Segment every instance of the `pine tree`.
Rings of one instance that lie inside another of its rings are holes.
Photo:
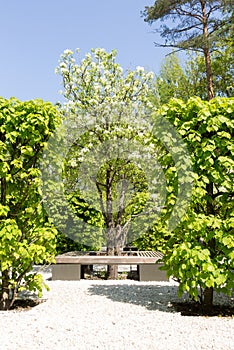
[[[224,34],[229,30],[233,31],[233,9],[232,11],[233,0],[156,0],[153,6],[146,6],[143,14],[145,21],[151,24],[160,19],[164,23],[156,30],[165,40],[163,44],[159,43],[154,44],[159,47],[172,47],[181,50],[191,50],[203,53],[205,61],[208,98],[210,101],[214,96],[214,92],[211,62],[211,53],[215,48],[219,38],[226,35]]]

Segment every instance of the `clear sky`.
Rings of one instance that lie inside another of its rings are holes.
[[[58,92],[61,88],[61,78],[55,75],[54,70],[58,63],[60,54],[67,48],[74,50],[80,47],[82,56],[92,48],[101,47],[107,50],[117,49],[118,53],[117,60],[124,69],[133,69],[138,65],[158,73],[161,64],[168,50],[154,47],[154,42],[160,39],[153,31],[153,27],[144,22],[140,12],[144,9],[144,6],[153,4],[154,0],[120,0],[116,1],[110,0],[10,0],[1,2],[0,21],[0,31],[1,35],[0,44],[1,59],[0,70],[0,96],[7,98],[13,96],[21,100],[28,100],[36,98],[40,98],[54,103],[62,99]]]

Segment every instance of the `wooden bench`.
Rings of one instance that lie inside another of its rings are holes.
[[[137,265],[138,277],[138,281],[168,281],[165,271],[159,270],[159,267],[162,266],[162,263],[158,262],[163,256],[163,254],[159,252],[145,251],[135,251],[133,252],[123,252],[121,256],[108,256],[101,253],[95,252],[90,252],[86,253],[82,252],[72,252],[63,254],[56,257],[56,264],[52,266],[52,280],[80,280],[82,277],[82,266],[97,265]]]

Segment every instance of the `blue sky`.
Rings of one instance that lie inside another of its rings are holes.
[[[2,2],[0,16],[0,31],[1,35],[0,46],[1,53],[0,76],[0,96],[7,98],[13,96],[21,100],[27,100],[38,98],[55,103],[62,99],[58,92],[61,88],[61,78],[55,75],[54,71],[61,53],[68,48],[73,50],[79,47],[82,55],[96,47],[101,47],[107,50],[117,49],[118,53],[117,60],[124,69],[133,69],[139,65],[158,73],[161,64],[168,50],[154,47],[154,42],[160,39],[153,31],[153,27],[149,26],[141,17],[140,13],[146,5],[152,5],[154,0],[88,0],[10,0]]]

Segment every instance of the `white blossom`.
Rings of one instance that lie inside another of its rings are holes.
[[[73,55],[73,51],[69,49],[65,49],[67,50],[64,50],[64,55]]]
[[[144,72],[144,67],[140,66],[137,66],[136,69],[137,72]]]

